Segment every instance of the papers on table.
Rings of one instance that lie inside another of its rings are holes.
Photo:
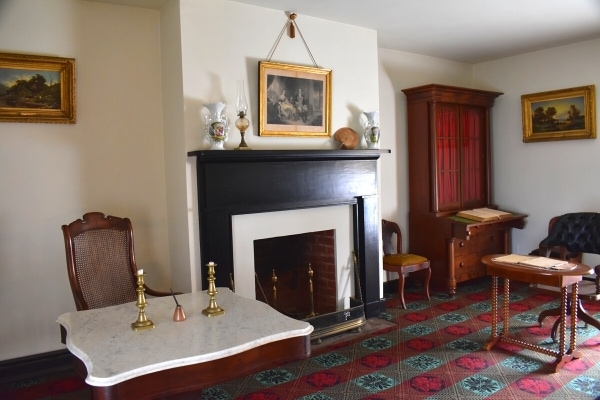
[[[569,270],[573,269],[577,266],[564,260],[559,260],[546,257],[529,256],[514,254],[504,255],[493,259],[495,261],[513,264],[517,264],[518,265],[543,269],[558,270]]]

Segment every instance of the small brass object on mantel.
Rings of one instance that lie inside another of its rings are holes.
[[[207,293],[210,297],[209,306],[201,312],[208,317],[222,315],[226,312],[217,305],[215,298],[217,291],[215,285],[214,269],[216,264],[212,261],[207,264],[208,270],[208,288]]]
[[[138,331],[156,328],[152,321],[148,319],[145,313],[145,308],[147,304],[145,297],[144,280],[144,275],[143,270],[139,270],[137,276],[137,298],[136,305],[139,309],[138,317],[136,321],[131,324],[131,327],[134,331]]]

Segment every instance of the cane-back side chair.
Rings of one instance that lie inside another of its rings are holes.
[[[132,225],[130,219],[111,216],[106,216],[100,212],[91,212],[83,215],[83,218],[62,226],[64,238],[69,280],[77,310],[85,310],[106,307],[136,301],[137,297],[136,288],[136,277],[138,269],[135,261]],[[155,291],[145,286],[146,295],[155,296],[166,296],[172,293]]]

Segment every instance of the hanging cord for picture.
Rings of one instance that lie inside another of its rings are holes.
[[[313,63],[314,67],[319,68],[304,38],[295,20],[297,16],[295,13],[291,13],[279,35],[275,43],[267,57],[267,61],[270,61],[276,49],[279,44],[284,32],[289,28],[290,37],[295,39],[295,31],[297,30],[311,59]]]

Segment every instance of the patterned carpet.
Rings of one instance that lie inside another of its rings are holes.
[[[310,358],[204,390],[201,399],[274,399],[328,400],[333,399],[525,399],[600,399],[600,330],[580,324],[577,331],[578,343],[584,357],[569,363],[558,373],[551,373],[548,367],[551,357],[515,346],[501,343],[489,352],[482,348],[489,338],[491,331],[491,281],[486,278],[472,283],[459,285],[458,295],[450,299],[446,294],[433,295],[430,302],[424,301],[418,291],[406,294],[407,310],[398,308],[398,299],[388,299],[386,313],[380,316],[398,325],[352,341],[337,343],[314,352]],[[553,348],[557,347],[548,336],[554,319],[548,318],[540,328],[537,323],[538,314],[543,310],[556,307],[559,303],[555,298],[532,291],[525,285],[511,282],[511,332],[528,341]],[[600,318],[598,305],[586,304],[588,311]]]
[[[199,391],[168,398],[174,400],[204,399],[209,400],[243,399],[254,400],[303,399],[308,400],[351,399],[434,399],[446,400],[525,399],[600,399],[600,331],[580,323],[577,329],[578,345],[584,356],[569,363],[558,373],[552,373],[549,367],[552,357],[502,342],[489,352],[482,348],[490,337],[491,301],[491,281],[486,278],[469,283],[459,285],[457,296],[451,298],[440,291],[432,290],[431,302],[425,301],[417,290],[406,293],[407,310],[398,308],[398,298],[388,299],[386,312],[379,317],[395,324],[366,334],[345,335],[328,339],[321,345],[314,347],[312,357]],[[559,304],[556,298],[529,289],[526,285],[511,281],[511,332],[524,340],[552,348],[557,347],[548,336],[554,319],[548,318],[540,328],[536,319],[542,310],[555,307]],[[39,399],[88,399],[90,392],[75,382],[69,381],[73,391],[47,390],[44,396],[34,397],[34,387],[20,389],[20,395],[29,394],[21,397],[16,392],[0,394],[0,398]],[[600,317],[600,304],[584,304],[591,314]]]

